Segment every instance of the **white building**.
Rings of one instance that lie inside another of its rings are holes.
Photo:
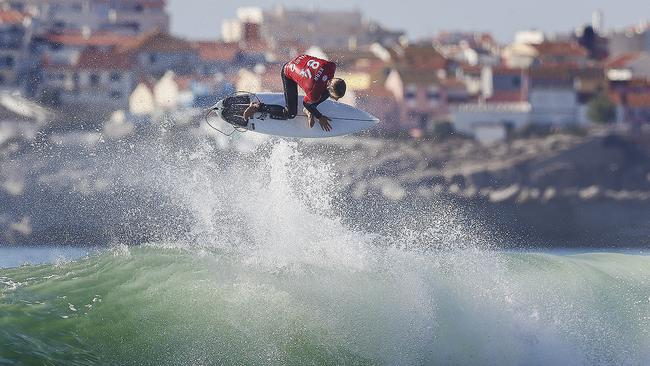
[[[63,86],[62,102],[69,104],[93,105],[93,106],[119,109],[124,108],[128,105],[128,99],[135,85],[137,75],[134,69],[134,60],[128,55],[118,53],[114,50],[103,51],[88,49],[81,54],[75,69],[74,78]]]
[[[643,52],[645,51],[650,52],[650,23],[644,23],[636,26],[614,31],[608,34],[609,42],[608,44],[609,48],[609,53],[614,56],[626,53],[635,52]]]
[[[578,110],[579,106],[576,91],[571,87],[564,88],[558,87],[549,87],[545,88],[533,87],[530,91],[529,98],[531,109],[530,122],[536,124],[566,125],[573,124],[578,122]]]
[[[628,53],[617,56],[610,59],[607,64],[607,76],[610,81],[627,81],[633,79],[645,79],[650,80],[650,52],[639,52],[637,53]]]
[[[353,49],[364,46],[369,46],[376,42],[383,44],[397,44],[403,32],[390,31],[375,23],[364,19],[359,11],[311,10],[288,9],[282,6],[278,6],[271,10],[266,10],[256,7],[250,7],[240,8],[237,12],[237,19],[225,21],[222,26],[222,36],[226,42],[239,42],[244,36],[246,24],[258,24],[261,29],[261,34],[267,44],[274,46],[281,44],[294,44],[317,45],[324,48],[348,48]]]
[[[44,33],[50,30],[77,30],[87,32],[108,31],[134,35],[155,30],[162,31],[169,31],[169,17],[165,10],[166,0],[12,0],[7,2],[12,8],[32,14],[37,20],[37,30]]]
[[[128,98],[136,84],[137,78],[137,72],[134,68],[135,62],[132,55],[121,53],[114,49],[104,50],[89,48],[80,53],[73,64],[67,64],[45,63],[43,70],[43,80],[40,93],[42,99],[49,104],[59,107],[64,106],[72,107],[89,106],[100,111],[120,109],[125,108],[128,104]]]
[[[488,134],[490,139],[495,135],[502,136],[501,130],[518,129],[530,124],[531,107],[530,103],[524,102],[511,102],[509,103],[478,103],[462,104],[451,107],[452,122],[455,130],[466,135],[478,138]]]
[[[0,9],[0,88],[16,87],[19,83],[27,57],[27,47],[31,38],[32,26],[32,22],[31,18],[23,13],[12,10],[8,10],[4,11]]]

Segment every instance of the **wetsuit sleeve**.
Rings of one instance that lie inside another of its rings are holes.
[[[323,96],[317,102],[311,103],[304,101],[303,102],[304,107],[317,119],[322,117],[322,114],[318,111],[317,106],[329,98],[329,94],[327,93],[323,93]]]

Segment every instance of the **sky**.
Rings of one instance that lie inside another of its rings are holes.
[[[588,1],[562,0],[493,0],[489,1],[437,0],[398,0],[394,1],[376,0],[323,0],[319,1],[305,0],[259,1],[241,0],[236,1],[208,0],[168,0],[168,8],[172,21],[172,33],[194,39],[212,39],[219,38],[222,20],[236,17],[236,8],[243,6],[258,6],[267,9],[279,4],[291,7],[326,9],[360,9],[363,15],[380,23],[389,28],[406,31],[409,38],[420,38],[434,34],[441,30],[466,30],[489,31],[500,41],[506,42],[512,40],[517,30],[534,28],[550,32],[566,32],[590,22],[593,11],[599,9],[605,14],[605,28],[618,28],[650,20],[650,7],[647,0],[588,0],[589,5],[582,5]]]

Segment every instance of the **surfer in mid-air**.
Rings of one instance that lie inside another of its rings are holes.
[[[265,104],[258,102],[252,102],[244,112],[243,116],[246,121],[258,112],[265,112],[275,119],[291,119],[297,116],[298,96],[298,85],[305,91],[306,95],[303,101],[304,111],[307,116],[309,127],[312,128],[317,120],[324,131],[331,131],[330,118],[318,112],[317,106],[329,98],[337,100],[343,97],[346,91],[346,84],[344,80],[339,78],[334,78],[336,63],[307,55],[300,55],[284,65],[281,70],[281,76],[283,83],[286,106]]]

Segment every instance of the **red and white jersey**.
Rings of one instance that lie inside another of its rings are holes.
[[[306,94],[304,102],[310,104],[319,102],[327,88],[327,81],[333,78],[336,68],[336,64],[332,62],[304,54],[298,56],[284,66],[284,74],[289,78],[294,81],[304,90]]]

